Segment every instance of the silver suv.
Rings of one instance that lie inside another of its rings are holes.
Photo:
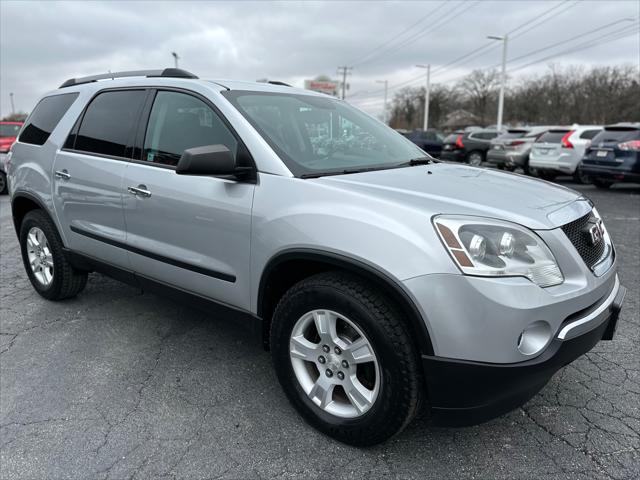
[[[424,404],[440,423],[475,423],[515,408],[538,392],[559,368],[591,349],[601,339],[612,339],[625,289],[617,278],[615,249],[598,213],[589,201],[574,191],[517,175],[435,161],[403,136],[344,102],[331,97],[282,85],[202,80],[180,69],[109,74],[70,80],[42,98],[26,122],[10,154],[8,171],[13,217],[27,274],[37,292],[50,301],[76,296],[85,286],[88,272],[98,271],[147,290],[171,295],[212,312],[224,312],[229,321],[246,321],[270,350],[279,381],[293,405],[308,422],[334,438],[355,445],[374,445],[401,431]]]

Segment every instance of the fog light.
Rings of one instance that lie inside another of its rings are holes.
[[[539,353],[547,344],[551,336],[551,329],[549,324],[544,321],[536,321],[523,330],[517,341],[517,347],[520,352],[525,355],[533,355]]]

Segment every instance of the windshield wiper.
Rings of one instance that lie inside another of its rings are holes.
[[[336,171],[318,172],[308,173],[300,175],[300,178],[316,178],[324,176],[340,175],[347,174],[351,174],[367,172],[392,168],[394,168],[393,166],[383,165],[384,166],[365,167],[348,169],[334,170]]]
[[[405,162],[403,162],[397,165],[397,167],[412,166],[422,165],[426,165],[430,164],[434,162],[434,159],[430,157],[417,157]]]

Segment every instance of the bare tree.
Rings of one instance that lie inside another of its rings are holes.
[[[486,71],[480,70],[474,70],[461,81],[456,87],[466,99],[468,104],[466,108],[477,117],[485,126],[489,121],[490,117],[489,110],[489,106],[493,107],[496,103],[499,76],[496,70],[490,70]]]

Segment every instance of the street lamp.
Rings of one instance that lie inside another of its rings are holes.
[[[502,41],[503,43],[502,67],[501,74],[501,82],[499,94],[498,110],[497,125],[497,129],[499,132],[502,128],[503,115],[504,99],[504,93],[506,82],[506,69],[507,53],[508,35],[500,36],[495,36],[487,36],[488,39]]]
[[[429,111],[430,93],[430,64],[425,65],[419,64],[415,67],[426,69],[426,77],[425,98],[424,115],[423,130],[427,132],[428,126]]]
[[[386,80],[377,80],[376,83],[379,83],[384,84],[384,104],[383,119],[384,123],[387,123],[387,105],[388,85],[388,81]]]
[[[174,58],[174,62],[175,68],[178,68],[178,62],[179,58],[180,58],[176,52],[171,52],[171,53]]]

